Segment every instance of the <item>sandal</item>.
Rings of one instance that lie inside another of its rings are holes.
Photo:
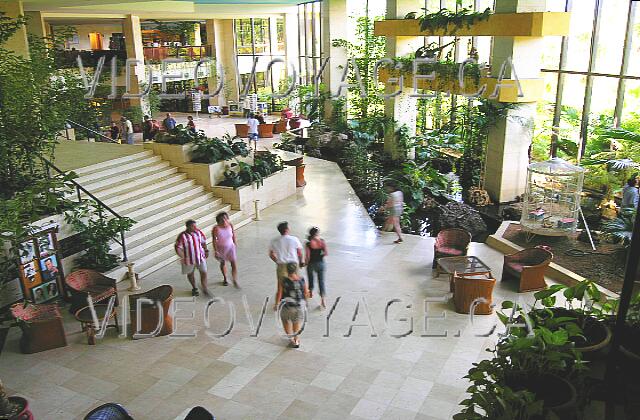
[[[394,241],[395,244],[399,244],[403,242],[403,239],[396,239],[398,240]]]
[[[195,297],[199,296],[199,292],[197,288],[193,288],[191,292],[193,297],[194,295]]]
[[[226,279],[224,281],[223,279],[222,285],[224,286],[228,286],[229,283],[228,283]]]

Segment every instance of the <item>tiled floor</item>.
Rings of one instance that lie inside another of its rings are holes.
[[[200,296],[195,303],[189,303],[189,288],[177,265],[172,265],[142,280],[144,290],[165,282],[174,286],[176,298],[184,299],[178,305],[176,332],[196,334],[191,338],[164,337],[138,340],[117,337],[112,329],[96,346],[88,346],[78,324],[68,315],[65,324],[70,346],[37,354],[23,355],[18,352],[19,330],[13,329],[0,359],[0,376],[10,391],[28,397],[37,419],[75,419],[103,401],[121,402],[136,419],[182,419],[189,408],[198,404],[208,408],[219,419],[450,419],[467,386],[463,376],[495,338],[477,337],[498,321],[495,316],[477,316],[472,326],[468,316],[456,314],[447,299],[448,278],[431,278],[433,239],[407,236],[403,245],[393,245],[394,236],[386,233],[380,236],[336,164],[307,158],[307,186],[294,196],[262,212],[262,219],[238,230],[240,290],[220,285],[221,277],[213,260],[209,266],[213,293],[225,301],[210,308],[208,326],[204,318],[206,299]],[[319,311],[317,298],[310,304],[309,319],[298,350],[288,349],[271,309],[275,285],[275,267],[267,256],[268,243],[277,233],[275,227],[280,220],[289,220],[294,234],[302,238],[309,227],[319,226],[329,245],[327,284],[330,305],[336,304],[334,311]],[[502,255],[484,245],[473,243],[469,252],[485,260],[500,279]],[[498,300],[531,297],[517,294],[513,285],[498,283],[494,296]],[[223,338],[214,337],[230,327],[229,303],[236,310],[232,331]],[[263,305],[267,309],[257,337],[253,337]],[[400,299],[389,307],[385,323],[387,301]],[[425,314],[430,317],[426,329]]]

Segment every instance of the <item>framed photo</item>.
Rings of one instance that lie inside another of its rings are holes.
[[[47,301],[55,298],[59,296],[59,290],[57,282],[55,280],[47,283],[44,283],[41,287],[45,288],[45,293],[46,299]]]
[[[47,257],[44,257],[39,260],[42,279],[43,282],[55,281],[59,274],[60,274],[56,255],[52,255]]]
[[[20,244],[19,248],[20,260],[22,264],[24,264],[34,260],[36,256],[35,247],[33,240],[29,240]]]
[[[25,283],[29,288],[39,285],[42,281],[38,268],[37,261],[31,261],[21,266],[20,270]]]
[[[32,289],[31,290],[35,303],[42,303],[48,300],[47,297],[46,293],[47,293],[46,289],[45,284],[36,287]]]
[[[37,238],[37,241],[39,249],[39,254],[40,258],[48,257],[55,254],[56,250],[54,238],[52,233],[48,233],[47,235]]]

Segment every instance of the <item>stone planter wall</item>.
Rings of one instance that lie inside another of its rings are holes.
[[[255,215],[254,200],[259,200],[259,208],[263,209],[272,205],[296,193],[296,172],[295,167],[285,167],[285,169],[264,179],[263,185],[259,187],[254,184],[245,186],[235,189],[231,187],[218,186],[214,186],[212,190],[215,196],[222,198],[223,201],[230,204],[234,210],[242,210],[245,215]]]
[[[211,164],[197,163],[187,163],[180,165],[179,171],[187,174],[187,178],[195,180],[198,185],[202,185],[209,189],[217,185],[224,180],[224,173],[230,165],[238,161],[244,162],[250,164],[253,159],[251,155],[245,157],[237,156],[236,158]]]
[[[161,156],[163,160],[169,161],[171,165],[178,166],[187,163],[191,161],[191,154],[194,146],[193,144],[177,145],[152,142],[148,142],[143,145],[146,150],[152,150],[155,155]]]

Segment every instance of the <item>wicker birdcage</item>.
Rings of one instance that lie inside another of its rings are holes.
[[[579,214],[584,175],[584,169],[569,163],[559,158],[553,158],[547,161],[533,163],[528,166],[527,183],[523,203],[521,221],[522,229],[530,233],[546,236],[565,236],[576,231]]]

